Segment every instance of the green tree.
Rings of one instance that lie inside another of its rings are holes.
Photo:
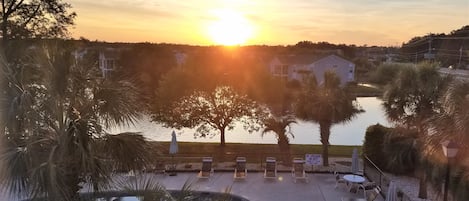
[[[327,71],[324,75],[324,83],[321,85],[318,84],[312,75],[306,81],[305,86],[298,98],[295,109],[296,115],[301,119],[318,123],[320,127],[320,140],[322,144],[322,149],[323,165],[328,167],[328,148],[329,144],[330,130],[333,124],[348,122],[362,110],[348,91],[340,86],[340,79],[333,71]]]
[[[440,99],[442,103],[443,112],[440,115],[438,119],[440,131],[439,133],[446,135],[450,134],[454,136],[458,141],[463,140],[465,141],[469,139],[469,82],[460,80],[456,80],[451,83],[447,89],[443,94]]]
[[[419,197],[425,199],[427,196],[426,179],[426,175],[424,171],[426,165],[424,164],[425,158],[424,153],[425,141],[427,134],[425,127],[425,123],[431,118],[436,115],[441,111],[441,106],[438,99],[448,83],[449,78],[444,78],[440,76],[435,66],[429,63],[423,63],[415,67],[409,67],[403,68],[395,79],[388,85],[383,98],[383,104],[387,117],[391,120],[410,129],[417,130],[416,147],[420,156],[420,167],[418,167],[420,180]]]
[[[53,45],[47,44],[35,50],[30,61],[24,61],[31,64],[30,68],[39,68],[38,72],[42,72],[41,76],[35,79],[15,79],[22,76],[14,76],[9,73],[8,68],[3,69],[2,78],[8,80],[9,84],[5,90],[0,109],[5,121],[2,125],[4,145],[2,159],[6,166],[4,170],[7,176],[2,178],[8,191],[14,194],[22,193],[31,198],[41,197],[45,196],[49,200],[77,200],[79,191],[84,183],[90,182],[96,191],[105,187],[112,173],[117,170],[141,170],[150,160],[150,154],[151,150],[146,140],[139,133],[130,133],[110,134],[105,131],[106,127],[130,123],[139,118],[141,108],[138,91],[128,80],[113,81],[100,79],[99,67],[88,64],[95,62],[86,59],[78,61],[73,58],[69,48],[61,43]],[[21,71],[26,75],[31,71]]]
[[[30,0],[26,1],[22,0],[1,0],[2,9],[0,13],[1,17],[1,35],[4,42],[11,39],[38,38],[61,37],[66,36],[68,33],[67,27],[74,24],[74,20],[76,16],[76,12],[68,12],[71,7],[70,3],[65,3],[60,0]]]
[[[388,63],[382,63],[384,64],[379,65],[375,70],[370,73],[370,82],[380,85],[384,86],[391,82],[397,77],[402,68],[408,68],[412,66],[411,64]]]
[[[249,99],[245,96],[237,93],[230,87],[224,86],[215,88],[213,91],[197,91],[178,100],[166,111],[166,115],[154,115],[154,120],[163,123],[165,126],[177,128],[186,127],[192,128],[197,127],[197,134],[203,137],[210,135],[210,130],[218,130],[220,135],[220,145],[225,147],[225,135],[226,129],[230,130],[234,128],[236,122],[240,122],[244,124],[245,129],[251,132],[258,129],[265,112],[256,102]]]
[[[289,116],[285,116],[287,117],[282,117],[278,118],[272,117],[267,119],[263,122],[264,124],[264,128],[262,131],[262,136],[263,136],[267,133],[272,132],[276,134],[277,139],[280,151],[285,154],[285,159],[284,161],[288,163],[290,161],[291,157],[289,139],[288,134],[290,134],[293,138],[294,136],[292,132],[291,133],[291,129],[290,125],[293,123],[296,123],[296,121],[293,117]]]
[[[445,169],[447,168],[447,159],[443,156],[441,148],[441,142],[448,140],[452,140],[458,143],[460,148],[455,160],[452,161],[453,165],[451,172],[452,174],[449,186],[450,191],[453,195],[454,200],[468,200],[469,194],[467,187],[468,183],[467,178],[468,169],[466,164],[464,162],[464,158],[468,153],[466,142],[469,140],[468,136],[469,130],[469,82],[461,80],[454,80],[448,87],[440,98],[440,101],[442,105],[442,112],[432,118],[427,128],[431,132],[427,139],[428,146],[427,151],[433,158],[429,159],[432,164],[432,170],[431,181],[436,188],[434,189],[442,189],[441,186],[444,182]]]

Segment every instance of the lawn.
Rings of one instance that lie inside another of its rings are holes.
[[[280,151],[277,144],[256,144],[234,143],[227,143],[225,147],[220,147],[219,143],[207,143],[185,142],[178,142],[179,152],[175,155],[179,160],[183,160],[186,162],[196,161],[196,162],[200,161],[200,158],[206,156],[210,156],[214,158],[214,160],[221,162],[225,161],[230,162],[234,161],[236,157],[243,156],[247,158],[249,162],[254,162],[263,161],[268,156],[273,156],[278,158],[282,158],[286,155]],[[292,144],[290,148],[291,148],[292,157],[300,157],[304,158],[305,154],[320,154],[322,151],[322,145],[304,145]],[[329,148],[329,157],[351,157],[353,148],[357,147],[360,151],[362,146],[353,146],[331,145]],[[170,142],[154,142],[160,153],[159,158],[163,158],[170,157],[169,152],[169,146]]]

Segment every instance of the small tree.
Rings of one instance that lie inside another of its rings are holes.
[[[223,86],[215,88],[212,92],[197,91],[188,96],[182,98],[172,105],[170,110],[168,110],[166,115],[153,115],[154,120],[163,123],[165,126],[178,128],[185,127],[193,128],[197,127],[197,135],[204,137],[211,135],[213,136],[217,134],[210,134],[210,130],[218,130],[220,135],[220,145],[225,146],[225,135],[226,129],[230,130],[234,128],[236,122],[242,122],[245,128],[250,132],[258,130],[261,120],[264,115],[264,111],[256,102],[249,99],[245,96],[237,94],[231,87]]]
[[[293,123],[296,123],[296,121],[293,117],[289,116],[285,117],[283,117],[277,118],[273,117],[269,118],[264,121],[264,125],[265,127],[262,132],[262,136],[263,136],[267,133],[272,132],[276,134],[277,139],[280,151],[285,154],[285,159],[284,161],[288,163],[290,160],[290,147],[288,135],[289,133],[293,138],[294,136],[292,132],[291,133],[291,129],[290,125]]]

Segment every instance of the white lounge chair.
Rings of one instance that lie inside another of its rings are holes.
[[[299,158],[295,158],[294,160],[293,158],[292,175],[294,179],[295,184],[296,183],[298,179],[305,180],[303,181],[309,182],[307,178],[307,176],[304,167],[305,162],[303,159]]]
[[[247,176],[246,159],[245,157],[237,157],[236,160],[236,165],[234,175],[234,179],[245,179]]]
[[[264,178],[277,178],[277,174],[276,159],[273,157],[267,157],[266,160],[266,164],[264,174]]]
[[[199,173],[198,174],[198,178],[210,178],[211,174],[212,176],[214,171],[213,172],[212,164],[213,160],[212,157],[204,157],[202,160],[202,167]]]

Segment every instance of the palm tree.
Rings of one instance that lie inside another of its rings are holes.
[[[290,160],[291,156],[290,151],[290,147],[288,135],[289,134],[294,138],[290,125],[293,123],[296,123],[296,121],[293,117],[289,116],[278,118],[273,117],[269,118],[264,121],[264,126],[265,126],[261,134],[263,136],[267,133],[271,132],[275,133],[278,141],[279,148],[282,153],[285,153],[285,159],[284,161],[288,163]]]
[[[340,85],[340,78],[332,71],[327,71],[324,75],[324,83],[320,85],[317,83],[313,76],[306,80],[306,85],[300,95],[295,109],[297,117],[304,120],[318,123],[320,127],[320,140],[322,144],[322,148],[323,165],[328,167],[328,151],[330,132],[331,127],[335,124],[348,122],[359,113],[363,111],[353,99],[351,95],[346,88],[342,88]]]
[[[425,157],[424,153],[425,145],[424,141],[427,135],[425,127],[426,122],[441,111],[441,106],[438,99],[448,83],[450,78],[440,76],[435,66],[428,63],[424,63],[414,67],[403,68],[396,78],[388,85],[383,98],[383,105],[387,116],[391,121],[417,131],[417,136],[415,144],[420,156],[420,167],[416,167],[419,171],[420,179],[419,198],[425,199],[427,196],[425,166]]]
[[[446,124],[440,126],[440,128],[449,129],[447,134],[451,132],[457,140],[468,140],[469,128],[469,81],[464,81],[458,80],[451,83],[448,88],[445,92],[441,97],[443,112],[440,116],[439,121]]]
[[[92,64],[95,58],[90,58],[82,60],[75,60],[72,56],[69,46],[62,42],[58,42],[54,45],[46,44],[41,48],[33,49],[28,61],[23,64],[28,67],[23,70],[20,76],[10,74],[8,68],[4,68],[2,74],[9,84],[2,100],[0,109],[5,121],[1,126],[4,138],[4,147],[2,159],[6,165],[5,169],[7,177],[3,178],[8,191],[14,194],[22,193],[31,198],[44,197],[50,200],[77,200],[79,191],[84,183],[92,183],[94,190],[99,190],[105,187],[110,178],[112,172],[116,170],[139,170],[149,163],[151,149],[148,142],[138,133],[109,134],[104,129],[110,126],[132,123],[139,118],[142,105],[138,99],[139,95],[138,90],[130,81],[123,79],[117,81],[100,79],[99,69]],[[31,70],[41,75],[33,78]]]
[[[460,147],[456,160],[453,160],[455,168],[450,172],[453,174],[449,184],[449,186],[455,200],[468,200],[467,187],[468,183],[466,179],[467,177],[467,166],[464,162],[463,158],[468,154],[466,143],[469,139],[469,81],[455,80],[449,84],[449,85],[440,98],[442,112],[432,118],[427,126],[427,130],[431,131],[425,142],[428,148],[426,150],[433,158],[429,160],[433,162],[431,181],[436,188],[442,190],[441,186],[444,182],[447,159],[443,156],[441,148],[441,142],[448,140],[452,140],[458,143]]]

